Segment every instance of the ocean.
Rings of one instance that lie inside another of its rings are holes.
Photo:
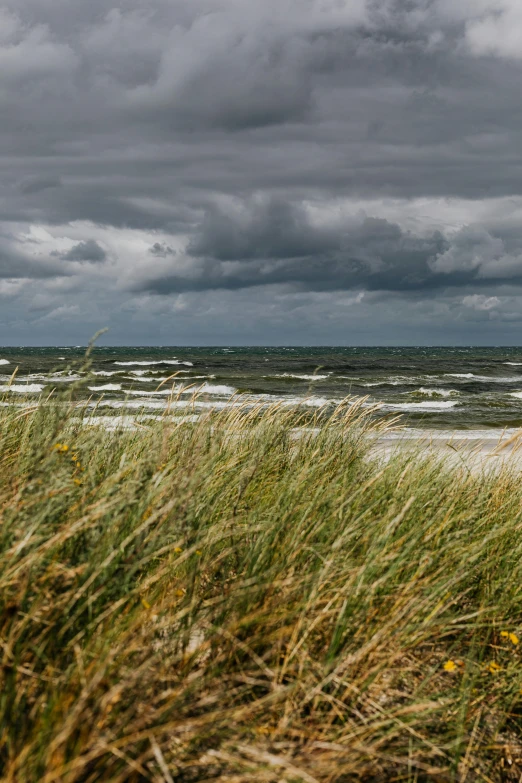
[[[472,438],[522,427],[522,348],[350,348],[254,347],[250,348],[96,347],[92,355],[91,375],[81,387],[81,394],[106,415],[125,408],[130,412],[159,415],[167,407],[173,386],[177,396],[170,410],[195,411],[238,404],[233,395],[240,393],[249,401],[260,400],[313,408],[332,405],[350,395],[368,397],[368,404],[382,403],[379,415],[400,414],[408,431],[429,430],[460,431],[461,435]],[[86,348],[0,348],[0,397],[3,403],[28,404],[54,387],[58,392],[86,376],[79,369]],[[191,397],[196,389],[198,393],[197,403]]]

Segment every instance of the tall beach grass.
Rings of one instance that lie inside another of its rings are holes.
[[[134,431],[85,426],[86,409],[53,399],[30,408],[0,408],[0,621],[1,627],[0,780],[70,783],[108,781],[346,782],[350,781],[521,780],[522,770],[522,485],[514,469],[483,476],[447,468],[439,458],[419,452],[398,453],[383,465],[372,457],[369,446],[383,428],[362,405],[350,399],[331,413],[304,414],[278,406],[207,411],[196,420],[145,421]]]

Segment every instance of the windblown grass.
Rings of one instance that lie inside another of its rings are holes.
[[[2,659],[0,701],[0,772],[2,780],[71,783],[102,781],[281,781],[519,780],[522,773],[522,667],[518,635],[522,628],[522,487],[518,476],[507,471],[485,478],[464,475],[420,454],[398,455],[382,467],[367,455],[379,427],[359,405],[343,404],[328,419],[319,411],[306,430],[298,413],[276,407],[251,411],[241,408],[203,415],[196,423],[157,422],[130,433],[82,426],[78,408],[47,404],[28,411],[8,407],[0,410],[0,598]]]

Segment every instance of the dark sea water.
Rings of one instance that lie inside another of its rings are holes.
[[[173,408],[180,412],[194,408],[191,393],[198,388],[199,396],[195,409],[235,404],[231,396],[237,392],[246,394],[249,398],[303,405],[311,409],[341,400],[349,395],[368,396],[368,403],[383,403],[382,413],[402,413],[406,427],[414,429],[468,430],[470,437],[477,437],[485,430],[522,427],[522,348],[182,348],[170,347],[152,348],[98,347],[92,354],[92,376],[81,392],[107,414],[113,414],[124,407],[137,412],[159,414],[166,406],[174,384],[177,397]],[[0,348],[0,396],[4,403],[26,404],[54,386],[58,391],[86,376],[78,370],[85,348]],[[10,377],[16,368],[18,373],[10,384]]]

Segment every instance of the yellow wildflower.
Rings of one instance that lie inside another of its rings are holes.
[[[456,664],[453,660],[449,660],[444,663],[443,667],[445,671],[450,672],[454,672],[457,668]]]
[[[198,556],[201,556],[202,554],[203,553],[199,550],[196,550],[196,553],[194,553]]]
[[[148,610],[152,607],[151,606],[145,598],[141,598],[141,602],[144,608]]]
[[[516,634],[505,631],[503,631],[499,634],[502,638],[509,639],[514,646],[517,646],[519,643],[519,638]]]
[[[82,484],[81,480],[80,480],[76,478],[73,480],[76,485],[78,486],[82,486]]]
[[[489,664],[488,668],[489,672],[493,674],[497,673],[497,672],[501,671],[501,667],[495,662],[493,661]]]
[[[183,551],[181,547],[176,547],[174,550],[174,552],[178,554],[182,552]]]

